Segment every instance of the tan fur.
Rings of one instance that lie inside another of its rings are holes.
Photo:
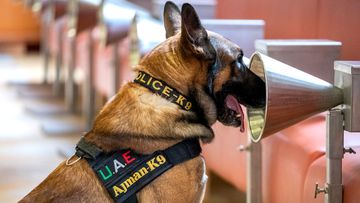
[[[224,82],[225,81],[229,80],[229,79],[231,75],[231,70],[228,68],[226,68],[224,69],[218,73],[218,78],[217,76],[215,80],[214,81],[214,91],[217,92],[221,90],[222,88],[222,86]]]
[[[147,89],[135,83],[128,83],[122,87],[112,101],[105,105],[95,120],[92,131],[85,135],[88,141],[95,143],[105,151],[109,151],[120,148],[131,148],[140,153],[148,154],[160,149],[164,149],[190,136],[196,136],[211,139],[213,135],[211,129],[200,124],[192,124],[176,121],[183,115],[194,116],[192,112],[180,110],[178,106],[154,94]],[[111,202],[111,199],[100,183],[91,168],[83,161],[68,167],[63,163],[49,175],[50,176],[20,202],[48,202],[49,200],[57,202]],[[205,170],[202,159],[198,157],[181,164],[166,172],[160,177],[146,187],[138,194],[140,202],[200,202],[200,198],[204,185],[200,183]],[[161,58],[161,54],[157,55],[156,52],[162,52],[162,47],[171,47],[176,45],[175,40],[171,40],[156,49],[140,63],[137,69],[149,72],[153,76],[159,78],[169,77],[166,81],[185,95],[189,91],[184,84],[189,82],[189,86],[196,82],[195,78],[190,71],[183,77],[179,77],[180,82],[175,81],[176,75],[171,76],[170,72],[182,67],[175,64],[178,59],[177,52],[169,53],[165,58]],[[165,63],[146,62],[149,60],[158,60]],[[170,62],[163,62],[167,57]],[[191,64],[185,61],[184,66]],[[189,78],[193,78],[194,82],[190,82]],[[216,108],[209,111],[216,112]],[[71,195],[66,198],[62,195]],[[164,70],[169,74],[163,74]]]
[[[130,148],[139,153],[147,154],[164,149],[186,138],[197,137],[206,142],[212,141],[214,135],[210,125],[216,121],[216,108],[213,99],[205,93],[204,89],[207,85],[208,61],[200,59],[197,53],[207,50],[197,50],[195,55],[184,52],[184,35],[178,32],[162,43],[144,57],[135,69],[137,71],[144,71],[156,78],[163,80],[184,95],[192,94],[197,103],[203,111],[203,118],[199,118],[195,113],[182,110],[175,104],[155,94],[138,84],[131,82],[124,85],[113,99],[106,104],[95,119],[92,130],[85,135],[85,139],[107,152],[121,148]],[[81,160],[77,163],[69,167],[63,163],[48,176],[43,182],[20,201],[21,203],[32,202],[84,202],[88,203],[113,202],[95,174],[85,160]],[[205,166],[204,161],[201,156],[175,166],[163,174],[137,193],[139,202],[152,203],[164,202],[181,203],[202,202],[205,186]],[[216,86],[221,86],[225,80],[229,78],[229,71],[225,70],[219,76]],[[226,64],[230,57],[234,60],[233,56],[218,50],[221,62]],[[227,44],[227,40],[218,35],[211,35]],[[200,119],[204,119],[206,123],[195,122]]]
[[[196,136],[210,139],[214,136],[210,128],[200,124],[192,124],[177,121],[183,115],[194,116],[192,112],[180,110],[178,106],[154,94],[147,89],[135,83],[128,83],[120,89],[118,93],[112,101],[105,105],[95,120],[92,131],[85,135],[88,140],[95,143],[106,151],[110,151],[119,148],[131,148],[140,153],[151,153],[157,150],[166,148],[190,136]],[[67,166],[63,163],[42,183],[20,202],[46,202],[50,200],[56,202],[112,202],[111,198],[101,185],[91,168],[83,161],[72,166]],[[200,202],[202,191],[206,185],[200,184],[205,171],[202,158],[198,157],[177,166],[165,173],[138,193],[140,202],[150,203],[154,202]],[[188,87],[199,85],[201,79],[194,76],[200,74],[190,68],[194,66],[202,67],[200,63],[193,59],[182,62],[181,53],[177,50],[179,34],[157,48],[144,58],[136,70],[146,71],[154,77],[161,79],[166,79],[167,83],[185,95],[189,92]],[[211,115],[206,115],[214,122],[216,118],[216,110],[214,105],[208,109]],[[66,198],[62,195],[71,195]],[[127,137],[130,133],[133,137]]]
[[[213,134],[211,129],[200,124],[190,124],[186,122],[179,122],[178,119],[182,116],[194,116],[192,112],[187,112],[178,108],[176,104],[170,102],[154,94],[145,88],[133,83],[129,83],[122,87],[112,102],[108,103],[99,114],[94,123],[93,132],[97,134],[110,135],[117,134],[117,135],[130,133],[135,134],[144,134],[144,129],[149,136],[164,137],[170,136],[180,139],[185,138],[190,135],[193,136],[200,136],[206,138],[211,138]],[[155,49],[141,61],[135,70],[141,70],[147,72],[155,78],[163,79],[170,85],[185,95],[189,94],[189,87],[203,86],[207,79],[196,76],[206,75],[206,67],[202,67],[200,63],[195,60],[189,60],[185,62],[181,62],[183,60],[178,44],[180,35],[176,35],[165,43]],[[208,107],[207,112],[207,116],[211,121],[210,126],[216,119],[216,107],[213,105]],[[200,67],[200,70],[194,71],[194,66]],[[214,101],[206,101],[210,105]],[[188,61],[194,61],[192,66]],[[174,50],[170,53],[168,50]],[[158,125],[163,123],[167,125]]]

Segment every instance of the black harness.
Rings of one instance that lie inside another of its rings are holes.
[[[77,145],[76,150],[76,155],[79,157],[85,158],[96,174],[115,202],[119,203],[122,202],[130,203],[137,202],[136,193],[160,175],[171,168],[175,165],[199,156],[201,149],[198,139],[188,139],[180,142],[164,150],[158,151],[148,155],[139,154],[129,149],[118,150],[108,153],[104,153],[101,149],[82,138]]]
[[[114,201],[118,203],[122,202],[129,203],[137,203],[136,193],[163,173],[171,168],[175,165],[199,156],[201,152],[201,147],[197,138],[186,139],[164,150],[157,151],[151,154],[146,155],[137,153],[130,149],[121,149],[106,153],[95,145],[81,138],[76,147],[76,151],[75,155],[81,158],[85,158]],[[148,88],[155,93],[158,94],[174,103],[178,104],[183,109],[189,111],[193,108],[191,101],[174,89],[169,86],[164,82],[154,78],[144,72],[140,72],[134,81],[139,84]]]

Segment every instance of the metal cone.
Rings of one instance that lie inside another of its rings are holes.
[[[342,90],[325,81],[306,73],[260,53],[254,53],[250,60],[249,69],[264,80],[266,84],[266,103],[265,107],[256,109],[250,108],[247,109],[248,123],[252,140],[256,142],[272,134],[297,123],[313,115],[327,110],[342,103],[343,99]]]

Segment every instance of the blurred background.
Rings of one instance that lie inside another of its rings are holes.
[[[75,145],[84,132],[90,129],[92,120],[103,104],[117,92],[121,84],[133,78],[132,67],[150,50],[165,39],[162,16],[164,0],[0,0],[0,202],[16,202],[38,184],[61,162],[73,154]],[[191,3],[197,11],[205,28],[219,33],[243,47],[246,56],[250,57],[254,51],[258,51],[306,71],[329,82],[333,82],[334,75],[333,64],[335,60],[360,60],[360,1],[356,0],[206,0],[175,0],[178,5],[187,2]],[[240,133],[238,129],[229,128],[217,123],[214,127],[217,136],[214,142],[204,147],[203,153],[208,165],[209,183],[205,202],[246,202],[246,151],[239,151],[239,146],[248,144],[246,133]],[[271,187],[271,172],[263,174],[265,180],[263,187],[265,202],[322,202],[322,197],[309,201],[304,201],[313,194],[306,194],[306,173],[296,174],[296,170],[277,167],[265,159],[267,169],[276,170],[292,183],[292,187],[279,188]],[[300,156],[315,155],[300,148]],[[274,147],[263,149],[267,152],[277,153]],[[305,172],[308,165],[299,167]],[[321,149],[317,157],[325,155]],[[291,197],[286,196],[287,192],[292,194]]]

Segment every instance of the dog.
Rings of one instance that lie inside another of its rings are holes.
[[[95,118],[92,129],[82,138],[106,153],[119,149],[131,149],[138,154],[150,154],[156,151],[166,149],[186,139],[193,139],[200,140],[204,143],[210,143],[214,136],[211,126],[217,119],[224,124],[239,127],[244,125],[244,117],[239,103],[248,107],[264,107],[265,83],[247,68],[243,61],[243,53],[240,47],[216,33],[205,30],[194,8],[188,3],[183,4],[181,12],[173,2],[166,2],[164,9],[164,23],[167,39],[143,57],[134,70],[138,73],[138,82],[129,82],[121,87],[117,94],[103,108]],[[73,164],[62,163],[41,183],[19,202],[33,202],[115,202],[110,195],[86,160],[74,156],[70,160]],[[205,163],[202,157],[198,156],[174,166],[159,176],[136,193],[137,201],[149,203],[154,202],[202,202],[204,196],[207,177],[205,173]],[[168,94],[172,91],[178,91],[180,95],[177,100],[172,102],[142,86],[139,82],[150,83],[149,78],[159,79],[151,85],[160,88],[161,81],[169,86],[161,90]],[[145,80],[143,75],[150,76]],[[190,102],[186,102],[185,96]]]

